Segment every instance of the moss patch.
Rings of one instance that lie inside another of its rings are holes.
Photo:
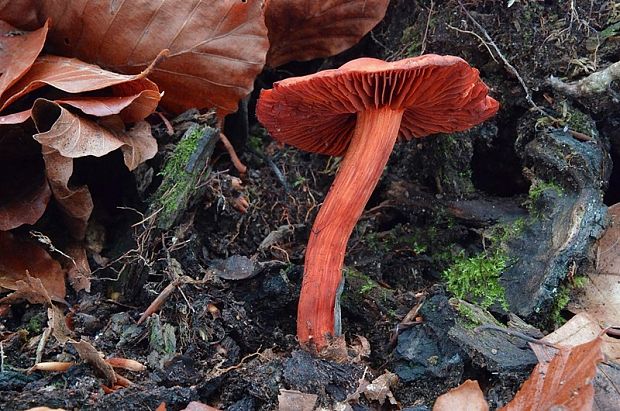
[[[508,310],[508,305],[505,296],[505,291],[501,285],[499,279],[502,273],[508,266],[508,256],[503,252],[499,250],[491,253],[483,252],[472,257],[467,257],[463,251],[457,255],[452,265],[442,273],[446,282],[447,290],[460,299],[465,299],[477,304],[486,309],[496,303],[506,310]]]

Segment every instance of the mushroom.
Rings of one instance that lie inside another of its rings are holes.
[[[336,336],[334,312],[344,258],[348,239],[379,179],[399,135],[407,140],[437,133],[449,133],[468,129],[486,120],[497,112],[499,103],[487,95],[488,88],[479,77],[479,72],[462,59],[454,56],[425,55],[390,63],[370,58],[361,58],[350,62],[335,70],[328,70],[311,75],[283,80],[274,84],[273,89],[262,91],[257,106],[257,117],[276,140],[312,152],[344,157],[334,181],[313,225],[306,250],[304,275],[298,308],[297,335],[302,346],[320,351],[328,345],[331,336]]]

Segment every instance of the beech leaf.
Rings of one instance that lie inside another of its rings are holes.
[[[32,139],[27,126],[17,125],[0,125],[0,231],[7,231],[25,224],[34,224],[43,214],[51,197],[51,192],[45,177],[40,152],[40,147]]]
[[[500,410],[505,411],[530,411],[555,409],[578,410],[592,410],[594,391],[592,383],[597,371],[597,364],[604,358],[601,349],[602,338],[596,338],[588,342],[572,347],[562,347],[551,361],[538,364],[533,371],[529,378],[523,385],[512,401]]]
[[[353,46],[378,23],[383,19],[390,0],[270,0],[267,4],[265,12],[265,19],[268,29],[270,46],[267,56],[267,66],[276,67],[291,61],[304,61],[316,58],[332,56]]]
[[[26,299],[33,303],[42,303],[50,298],[55,301],[64,302],[66,293],[65,284],[65,274],[58,262],[53,259],[47,252],[36,244],[15,237],[12,233],[0,231],[0,287],[11,290],[15,290],[21,293],[19,297]]]
[[[487,411],[489,407],[477,381],[467,380],[464,383],[457,387],[438,397],[433,407],[433,411]]]
[[[124,152],[126,166],[132,171],[140,163],[154,156],[157,150],[157,144],[150,132],[150,127],[146,122],[139,123],[129,132],[115,128],[104,127],[91,120],[77,116],[55,102],[43,99],[37,99],[32,109],[32,117],[40,133],[34,135],[35,139],[44,146],[54,149],[61,155],[68,158],[76,158],[88,156],[100,157],[126,145]]]
[[[4,21],[0,20],[0,97],[2,97],[3,93],[28,71],[43,48],[48,29],[47,21],[44,26],[36,31],[26,32],[18,30]]]
[[[107,0],[89,2],[42,0],[40,14],[41,18],[51,18],[53,22],[48,38],[55,52],[67,56],[73,56],[108,69],[123,73],[138,73],[146,69],[162,50],[169,49],[169,56],[155,67],[148,76],[165,92],[162,102],[163,106],[175,112],[180,112],[192,107],[216,107],[221,115],[236,111],[238,100],[251,92],[255,78],[263,68],[268,47],[267,31],[264,21],[262,0],[226,0],[191,2],[171,0],[134,2],[119,2]]]
[[[0,99],[0,113],[13,102],[29,93],[47,85],[71,94],[75,94],[104,89],[110,87],[120,87],[120,90],[125,90],[127,86],[122,84],[142,79],[141,85],[149,83],[148,90],[158,90],[157,86],[144,78],[150,68],[145,66],[145,72],[134,75],[125,75],[105,70],[98,66],[86,63],[77,59],[51,55],[42,55],[37,58],[28,72],[19,79],[13,86],[8,89]],[[128,95],[124,91],[117,91],[122,95]]]

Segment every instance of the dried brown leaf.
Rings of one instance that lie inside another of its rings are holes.
[[[602,338],[596,338],[584,344],[560,349],[558,353],[551,361],[538,364],[527,381],[523,385],[512,401],[500,410],[507,411],[530,411],[555,409],[580,410],[592,410],[594,391],[592,383],[596,373],[597,365],[603,358],[601,348]]]
[[[33,304],[40,304],[51,305],[52,301],[50,296],[43,283],[40,278],[35,278],[27,274],[24,280],[19,280],[15,282],[15,291],[0,300],[0,303],[5,304],[11,304],[16,302],[27,301]]]
[[[294,390],[280,389],[280,392],[278,396],[278,411],[313,411],[318,398],[317,394],[304,393]]]
[[[327,0],[323,1],[309,0],[270,0],[267,4],[265,12],[265,19],[268,29],[270,46],[267,57],[267,64],[272,68],[294,60],[304,61],[316,58],[332,56],[353,46],[378,23],[382,20],[389,4],[389,0]]]
[[[477,381],[467,380],[464,383],[457,387],[438,397],[433,407],[433,411],[485,411],[489,409],[488,405]]]
[[[371,401],[376,401],[383,405],[386,400],[393,405],[398,404],[391,391],[391,387],[395,385],[398,381],[398,377],[397,375],[386,370],[383,374],[375,379],[364,388],[363,392],[367,399]]]
[[[101,373],[102,373],[106,380],[107,385],[112,386],[116,384],[117,378],[112,366],[105,361],[102,354],[97,351],[88,341],[82,340],[78,342],[74,341],[70,341],[78,353],[81,359],[92,366]]]
[[[188,403],[187,407],[181,411],[219,411],[219,409],[210,406],[197,401],[193,401],[189,403]]]
[[[603,329],[595,317],[588,313],[583,312],[574,316],[566,323],[558,329],[544,337],[544,340],[563,347],[571,347],[588,342],[602,334]],[[604,354],[613,359],[620,360],[620,340],[604,335],[601,336],[602,344],[601,348]]]
[[[47,21],[40,29],[30,32],[20,31],[4,21],[0,20],[0,99],[5,91],[19,80],[30,68],[42,50],[48,30],[48,26]]]
[[[0,0],[0,20],[4,20],[13,25],[25,30],[33,30],[40,27],[40,17],[38,14],[38,7],[37,7],[39,0]]]
[[[58,151],[48,147],[42,147],[42,153],[45,164],[45,170],[47,178],[59,208],[63,211],[65,219],[69,232],[77,239],[83,239],[86,232],[87,222],[93,209],[93,202],[87,186],[73,187],[68,186],[70,178],[73,173],[73,159],[62,156]]]
[[[18,238],[9,232],[0,232],[0,287],[16,291],[11,298],[12,302],[18,297],[26,299],[33,303],[47,303],[50,298],[55,301],[63,302],[66,294],[64,279],[65,275],[59,263],[52,259],[48,253],[36,244]]]
[[[35,139],[44,146],[54,149],[61,155],[68,158],[78,158],[88,156],[100,157],[124,146],[130,146],[129,155],[125,155],[125,163],[130,170],[134,169],[140,162],[152,157],[156,153],[157,145],[151,134],[148,124],[140,123],[131,131],[126,133],[122,130],[106,128],[93,121],[74,114],[55,102],[43,99],[37,99],[32,109],[32,116],[39,133],[34,135]]]
[[[14,124],[10,125],[0,125],[0,230],[7,231],[25,224],[34,224],[43,214],[51,197],[51,191],[45,178],[39,145],[31,137],[32,128],[22,124]],[[23,123],[29,116],[21,121],[15,115],[16,123]]]
[[[114,368],[120,368],[135,372],[140,372],[145,371],[147,367],[141,363],[137,361],[129,359],[123,358],[118,358],[112,357],[114,358],[109,358],[104,360]]]
[[[59,372],[65,372],[76,363],[72,362],[40,362],[28,369],[28,374],[36,371]]]
[[[608,215],[611,223],[598,241],[597,248],[596,270],[589,273],[585,285],[581,287],[574,300],[569,305],[570,310],[577,313],[584,311],[588,313],[604,326],[620,326],[620,203],[608,207]]]
[[[67,270],[67,277],[73,289],[77,292],[84,290],[90,293],[90,287],[91,283],[90,280],[91,272],[85,248],[79,244],[73,243],[65,248],[65,253],[73,260],[69,260],[66,266]]]
[[[121,96],[135,95],[135,92],[127,92],[122,84],[139,80],[140,85],[149,85],[145,88],[150,90],[157,89],[150,81],[144,79],[145,73],[140,73],[136,75],[125,75],[105,70],[98,66],[86,63],[77,59],[51,55],[43,55],[38,57],[28,72],[17,81],[11,88],[6,91],[0,100],[0,112],[6,108],[12,103],[25,95],[45,86],[50,86],[71,94],[76,94],[110,88],[117,88],[116,93]]]
[[[237,110],[237,102],[252,90],[254,80],[263,67],[268,46],[267,32],[264,22],[261,0],[224,0],[204,2],[187,2],[166,0],[159,2],[141,2],[139,8],[132,2],[97,1],[93,2],[63,2],[44,0],[39,14],[43,18],[51,18],[54,23],[48,37],[57,54],[77,57],[94,64],[122,73],[137,73],[145,69],[163,49],[169,49],[169,56],[155,67],[149,75],[165,93],[162,103],[168,109],[179,112],[192,107],[217,107],[220,114],[226,114]]]
[[[67,326],[66,322],[66,318],[63,312],[59,307],[53,305],[48,308],[48,326],[51,330],[51,334],[54,336],[61,346],[65,346],[66,342],[70,340],[72,333]]]

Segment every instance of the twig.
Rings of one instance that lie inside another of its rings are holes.
[[[615,80],[620,79],[620,61],[619,61],[598,72],[593,73],[586,77],[576,82],[570,83],[566,83],[551,75],[547,82],[556,90],[566,95],[573,97],[580,97],[595,94],[602,93],[609,90],[610,84]]]
[[[432,13],[433,15],[434,1],[435,0],[431,0],[431,3],[426,23],[425,30],[423,36],[420,53],[420,55],[423,55],[425,51],[426,47],[426,42],[430,24]]]
[[[520,338],[528,342],[535,344],[544,345],[555,349],[559,349],[556,345],[551,343],[544,340],[540,340],[517,331],[506,328],[504,328],[491,324],[486,324],[476,327],[474,331],[477,332],[488,330],[498,331],[506,334],[512,336]]]
[[[457,0],[462,10],[470,21],[478,28],[495,51],[497,55],[508,69],[517,79],[525,92],[526,96],[525,97],[528,103],[535,109],[545,115],[548,115],[544,110],[533,101],[531,93],[527,85],[519,73],[503,54],[492,38],[485,29],[470,13],[465,7],[462,2],[462,0]]]
[[[483,46],[485,47],[492,58],[496,63],[499,63],[494,54],[487,43],[481,36],[476,33],[472,31],[467,30],[463,30],[450,25],[451,24],[446,24],[447,26],[448,27],[458,32],[466,34],[470,34],[474,36],[479,39]]]

